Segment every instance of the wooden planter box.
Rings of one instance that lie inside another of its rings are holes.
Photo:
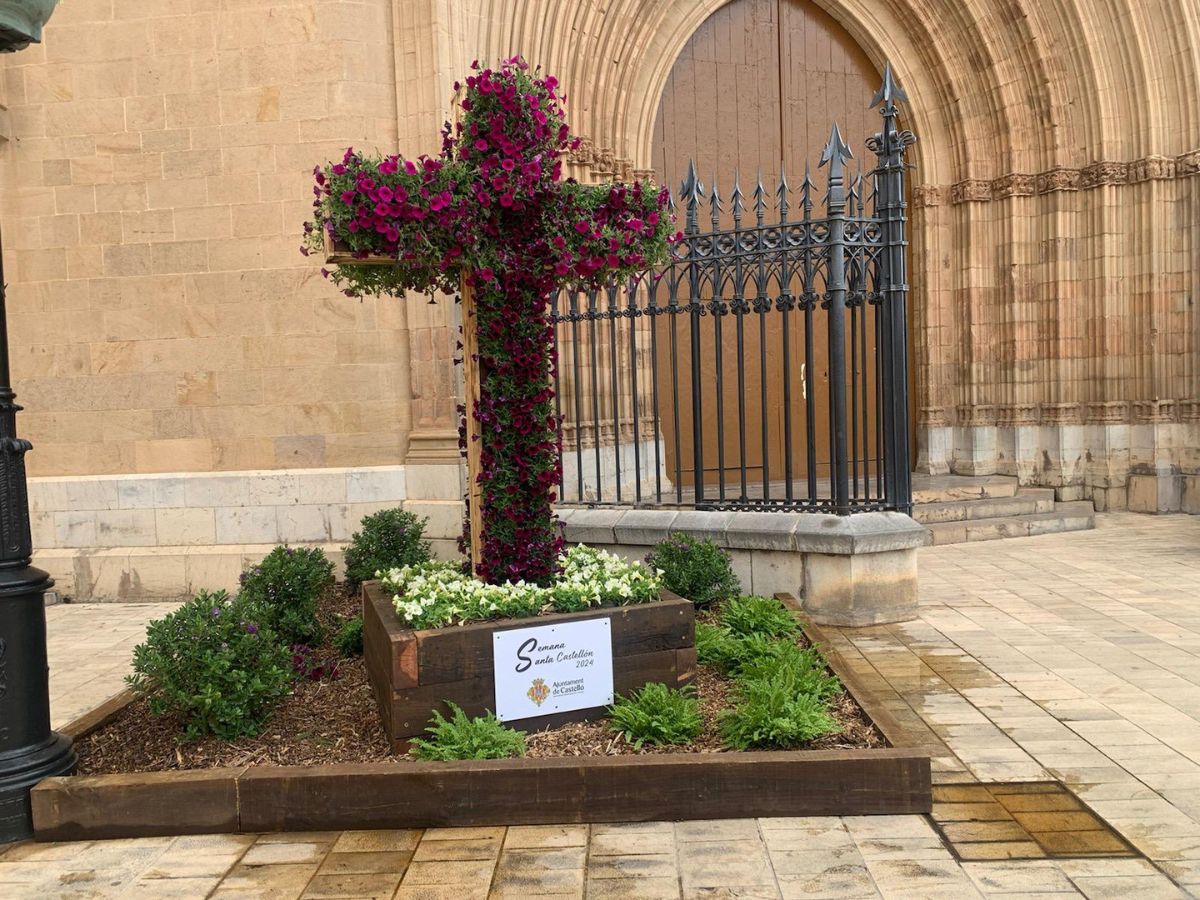
[[[614,691],[623,695],[651,681],[674,687],[689,683],[695,675],[694,610],[691,602],[665,593],[661,602],[523,619],[487,622],[430,630],[412,631],[401,622],[393,607],[391,597],[378,582],[368,582],[363,588],[364,654],[370,681],[393,752],[406,752],[410,739],[425,732],[434,709],[447,714],[449,700],[473,717],[495,709],[495,685],[493,667],[493,635],[502,631],[609,617],[612,637]],[[528,731],[602,716],[604,706],[513,721],[510,725]]]
[[[257,766],[236,768],[48,778],[31,793],[35,838],[43,842],[208,833],[536,824],[838,815],[926,814],[932,805],[929,749],[907,745],[913,735],[888,713],[881,698],[853,674],[814,626],[804,625],[811,639],[826,650],[829,663],[861,706],[895,746],[887,749],[707,753],[635,756],[468,761],[439,763],[403,760],[304,767]],[[693,660],[691,604],[674,598],[662,603],[575,615],[613,615],[614,645],[623,613],[640,612],[671,610],[686,622],[687,647],[645,652],[676,654],[676,678],[689,679]],[[384,655],[394,671],[379,680],[394,684],[395,672],[416,671],[423,657],[421,639],[439,632],[409,632],[394,656],[390,639]],[[134,698],[128,690],[61,730],[77,739],[105,725]],[[367,635],[385,636],[381,613],[392,610],[377,584],[365,591]],[[530,619],[443,630],[452,633],[530,625]],[[439,690],[454,681],[434,681]],[[780,596],[795,608],[795,598]]]

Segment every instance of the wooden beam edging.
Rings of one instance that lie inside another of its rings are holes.
[[[262,767],[47,778],[31,794],[36,839],[44,842],[183,834],[610,822],[833,815],[922,814],[931,811],[930,756],[911,749],[870,750],[778,751],[473,761],[435,763],[408,761],[304,767]]]
[[[793,611],[800,614],[799,619],[802,629],[814,647],[821,651],[834,674],[839,678],[847,691],[887,740],[892,747],[901,748],[920,746],[912,738],[911,732],[886,708],[877,692],[867,685],[859,674],[852,669],[836,649],[822,627],[804,616],[801,602],[791,593],[778,593],[774,596]]]
[[[77,741],[99,730],[109,724],[129,705],[136,699],[136,695],[132,690],[127,688],[60,728],[56,729],[57,732]]]

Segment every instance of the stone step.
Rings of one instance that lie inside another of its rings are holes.
[[[1014,496],[968,500],[958,500],[915,504],[913,518],[923,524],[927,524],[1018,516],[1054,511],[1054,489],[1036,489],[1022,488]]]
[[[1094,509],[1091,501],[1075,501],[1055,504],[1053,511],[1011,516],[960,521],[939,522],[928,525],[934,545],[980,541],[1014,537],[1023,537],[1090,529],[1094,527]]]
[[[1016,477],[995,475],[987,476],[926,475],[916,474],[913,478],[913,499],[915,504],[935,503],[968,500],[994,499],[1014,496],[1018,490],[1018,481]]]

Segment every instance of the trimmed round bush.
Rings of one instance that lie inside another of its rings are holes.
[[[320,548],[294,548],[279,545],[266,556],[261,563],[241,575],[240,599],[259,608],[258,617],[275,632],[282,643],[288,645],[301,644],[314,645],[320,643],[321,629],[317,614],[319,599],[333,581],[333,565]]]
[[[663,586],[679,596],[690,600],[699,608],[738,595],[741,591],[740,581],[732,569],[729,555],[711,540],[700,540],[685,534],[676,534],[658,543],[645,558],[650,568],[662,571]]]
[[[126,681],[137,694],[148,699],[152,714],[178,717],[185,741],[210,734],[228,740],[259,733],[278,702],[292,690],[290,655],[270,628],[256,619],[258,609],[223,592],[202,592],[175,612],[149,624],[145,641],[133,650],[133,673]]]
[[[424,563],[430,559],[430,543],[423,537],[427,521],[399,508],[378,511],[363,518],[358,532],[354,534],[345,552],[346,582],[353,589],[358,589],[362,583],[375,578],[377,572]]]

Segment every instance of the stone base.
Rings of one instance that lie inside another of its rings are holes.
[[[761,595],[788,593],[802,596],[804,611],[819,624],[858,626],[911,620],[917,616],[917,549],[929,541],[928,530],[901,513],[869,513],[846,517],[814,514],[567,508],[559,510],[566,541],[602,547],[630,559],[642,559],[656,543],[673,534],[681,533],[712,540],[727,551],[745,592]]]
[[[1085,424],[1041,421],[1028,424],[984,424],[949,426],[923,426],[919,431],[917,472],[979,476],[995,474],[1018,477],[1021,486],[1054,488],[1059,501],[1092,500],[1097,511],[1126,509],[1150,513],[1180,512],[1186,479],[1200,475],[1200,423],[1193,418],[1175,420],[1147,421],[1089,421]],[[1200,506],[1200,499],[1193,499],[1193,506]]]

